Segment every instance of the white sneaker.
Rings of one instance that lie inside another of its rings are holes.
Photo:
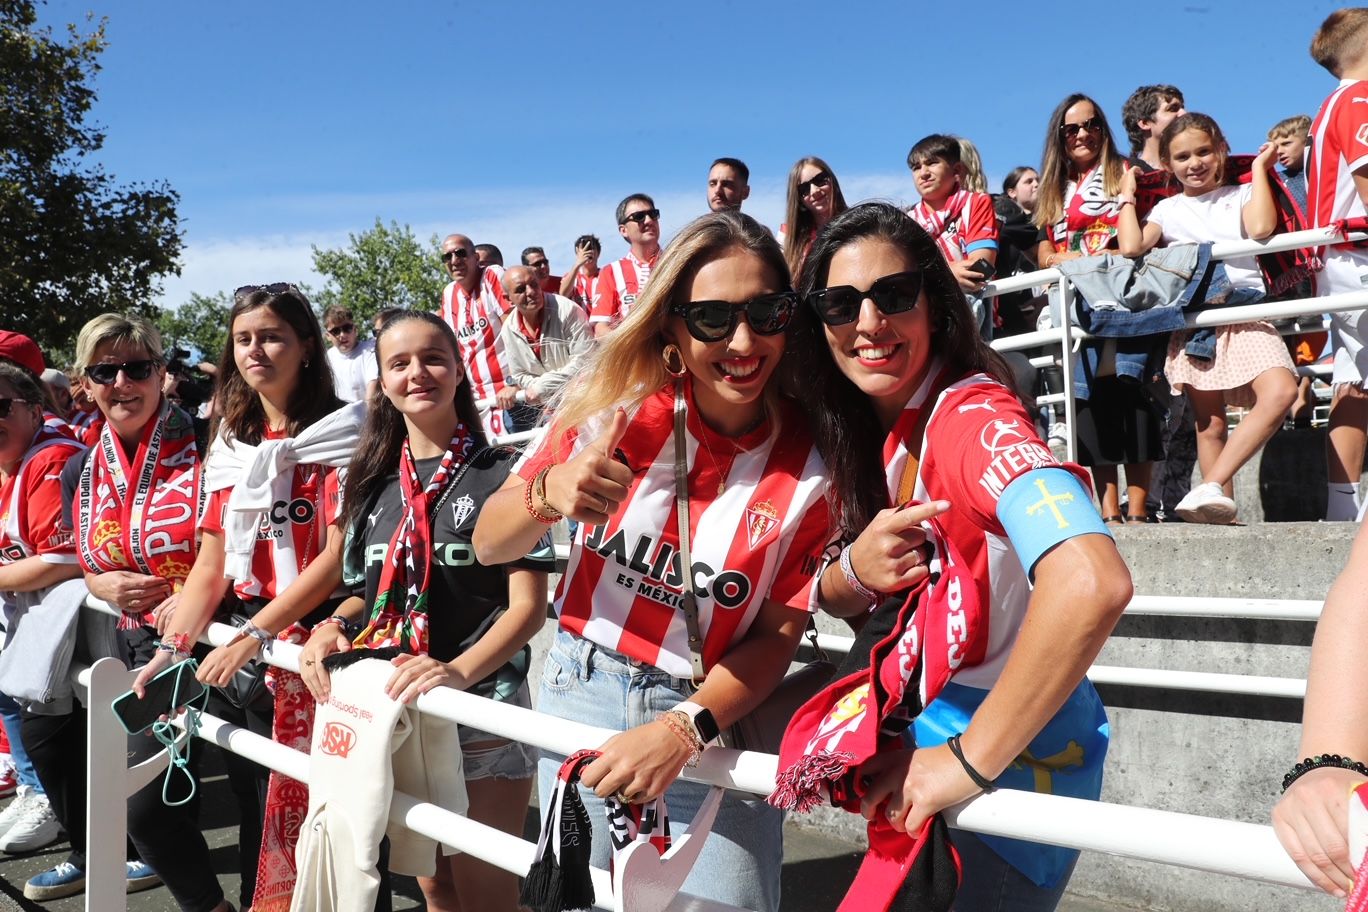
[[[1237,510],[1235,502],[1225,495],[1220,484],[1212,482],[1196,485],[1175,507],[1175,513],[1186,522],[1206,524],[1231,524],[1236,520]]]
[[[0,839],[0,852],[16,854],[34,851],[56,842],[59,836],[60,828],[46,796],[21,785],[18,796],[0,817],[0,826],[5,827]],[[6,824],[8,816],[13,818]]]
[[[1047,445],[1051,447],[1067,447],[1068,431],[1067,425],[1063,422],[1054,422],[1049,425],[1047,436]]]

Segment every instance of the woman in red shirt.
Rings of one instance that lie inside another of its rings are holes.
[[[482,512],[473,541],[481,563],[518,559],[562,515],[581,523],[555,600],[561,626],[545,665],[537,706],[543,712],[622,731],[601,745],[602,755],[583,770],[583,793],[592,809],[610,794],[637,804],[665,794],[672,827],[683,829],[707,793],[707,786],[676,780],[686,763],[769,694],[787,669],[811,609],[811,581],[829,532],[825,469],[813,446],[803,410],[779,391],[777,372],[798,307],[778,245],[761,225],[740,213],[718,212],[696,219],[677,235],[626,321],[608,337],[564,401],[548,434]],[[782,857],[781,816],[763,802],[729,793],[684,891],[756,910],[776,910]],[[595,825],[591,859],[606,868],[609,851],[606,826]],[[547,796],[560,761],[544,757],[540,771],[543,796]],[[688,568],[681,557],[680,524],[690,530]],[[676,441],[683,446],[684,478],[676,478]]]

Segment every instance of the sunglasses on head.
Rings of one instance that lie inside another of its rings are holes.
[[[103,386],[111,385],[115,382],[120,371],[133,381],[144,381],[151,375],[159,363],[153,360],[145,359],[120,363],[104,363],[92,365],[86,368],[85,373],[87,377],[97,384]]]
[[[278,295],[290,291],[298,292],[297,287],[291,283],[272,283],[265,285],[245,285],[235,289],[234,294],[235,301],[257,292],[263,292],[273,295]]]
[[[456,247],[458,248],[443,252],[439,258],[444,262],[448,262],[454,259],[458,259],[462,260],[467,259],[470,255],[470,251],[464,247]]]
[[[798,193],[800,198],[810,196],[814,188],[819,187],[823,189],[831,185],[832,177],[830,173],[823,171],[806,181],[801,181],[797,186]]]
[[[625,224],[628,222],[635,222],[641,226],[649,219],[654,220],[658,220],[660,216],[660,210],[656,208],[643,210],[626,215],[621,224]]]
[[[7,419],[11,416],[15,404],[26,405],[32,404],[27,400],[20,398],[0,398],[0,420]]]
[[[1063,123],[1060,128],[1061,132],[1066,138],[1071,139],[1075,137],[1081,132],[1086,131],[1091,134],[1100,134],[1102,131],[1102,123],[1099,118],[1094,117],[1079,123]]]
[[[332,336],[337,337],[354,332],[354,324],[350,323],[345,323],[328,329],[327,332]]]
[[[922,285],[922,272],[910,271],[885,276],[875,281],[865,292],[848,285],[836,286],[814,291],[807,296],[807,301],[824,324],[831,326],[847,324],[857,320],[864,298],[870,298],[882,314],[891,315],[908,312],[916,306]]]
[[[677,303],[671,306],[670,312],[683,318],[690,335],[700,342],[711,343],[729,338],[737,327],[740,317],[744,313],[752,332],[764,336],[780,334],[787,328],[798,307],[799,299],[795,292],[780,292],[758,296],[742,304],[714,300]]]

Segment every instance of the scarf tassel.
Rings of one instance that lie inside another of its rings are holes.
[[[796,763],[786,768],[776,777],[776,789],[767,799],[768,803],[779,809],[806,813],[825,801],[824,787],[844,776],[856,759],[854,754],[847,751],[824,751],[807,755]]]
[[[566,760],[559,773],[538,845],[538,857],[534,859],[523,882],[519,903],[535,912],[569,912],[593,907],[595,894],[590,874],[591,823],[576,786],[580,767],[598,755],[598,751],[579,751]]]

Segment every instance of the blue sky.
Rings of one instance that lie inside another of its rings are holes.
[[[380,218],[410,224],[420,236],[457,231],[500,245],[511,263],[525,244],[544,244],[557,271],[571,260],[570,241],[587,230],[599,234],[610,257],[623,253],[612,209],[628,191],[654,194],[668,235],[704,209],[706,167],[718,155],[740,156],[752,169],[750,213],[778,225],[787,170],[800,155],[818,154],[832,164],[850,201],[877,196],[910,202],[913,192],[904,161],[909,145],[928,132],[953,132],[975,140],[995,183],[1013,166],[1037,162],[1049,111],[1069,91],[1085,91],[1099,100],[1118,133],[1122,101],[1140,83],[1166,82],[1181,87],[1191,108],[1217,117],[1236,151],[1254,151],[1273,122],[1298,111],[1312,114],[1334,83],[1306,54],[1311,34],[1336,4],[1319,0],[1155,0],[1149,4],[856,2],[592,3],[231,2],[212,5],[182,0],[53,0],[39,10],[43,23],[80,22],[90,13],[110,20],[94,118],[108,130],[100,161],[122,181],[166,179],[180,192],[186,240],[182,276],[166,281],[164,304],[254,281],[316,280],[309,245],[336,246]]]

